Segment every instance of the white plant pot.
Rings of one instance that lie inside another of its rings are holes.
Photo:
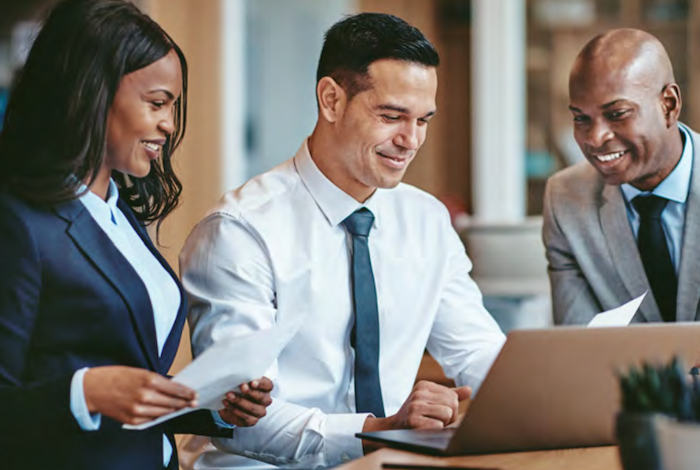
[[[656,424],[657,440],[659,448],[661,460],[664,470],[697,470],[700,466],[700,424],[686,423],[678,422],[673,419],[657,419]]]

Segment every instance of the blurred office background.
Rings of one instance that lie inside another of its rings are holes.
[[[573,138],[567,91],[568,71],[580,47],[595,34],[616,27],[638,27],[657,35],[669,50],[684,99],[682,119],[692,127],[700,128],[700,3],[692,0],[136,0],[137,4],[162,24],[184,50],[190,65],[190,105],[186,139],[176,161],[184,186],[183,205],[164,225],[161,248],[172,265],[177,268],[177,254],[190,230],[225,191],[293,156],[305,136],[311,133],[316,118],[315,73],[324,31],[345,14],[367,10],[394,13],[420,28],[437,45],[443,61],[439,71],[438,114],[431,124],[428,139],[404,179],[440,197],[448,206],[475,266],[473,274],[483,291],[487,306],[504,328],[545,326],[551,323],[546,265],[540,234],[543,189],[548,175],[583,158]],[[0,0],[0,116],[4,107],[13,74],[21,65],[41,15],[57,0]]]

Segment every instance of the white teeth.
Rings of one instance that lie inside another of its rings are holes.
[[[604,155],[600,155],[596,156],[597,159],[602,162],[607,162],[615,160],[621,157],[625,152],[626,151],[619,151],[621,152],[617,152]]]
[[[149,142],[142,141],[143,145],[149,149],[155,151],[159,151],[160,149],[160,145]]]

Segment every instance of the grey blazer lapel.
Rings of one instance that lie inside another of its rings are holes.
[[[700,319],[698,312],[698,303],[700,299],[700,170],[698,166],[700,162],[700,136],[685,127],[691,137],[693,148],[693,161],[689,193],[687,199],[679,275],[677,302],[677,321],[691,321]]]
[[[649,291],[644,301],[640,307],[639,312],[648,322],[659,322],[663,321],[656,303],[651,300],[653,297],[637,247],[636,241],[628,220],[624,200],[619,186],[605,185],[602,193],[603,198],[600,209],[601,227],[618,274],[627,289],[626,296],[629,300],[639,295],[645,291]]]

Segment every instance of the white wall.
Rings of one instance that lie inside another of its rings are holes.
[[[246,4],[247,46],[246,54],[247,110],[247,148],[246,176],[250,177],[263,172],[294,155],[303,139],[312,132],[317,116],[315,94],[316,70],[325,31],[345,14],[355,12],[355,0],[248,0]]]

